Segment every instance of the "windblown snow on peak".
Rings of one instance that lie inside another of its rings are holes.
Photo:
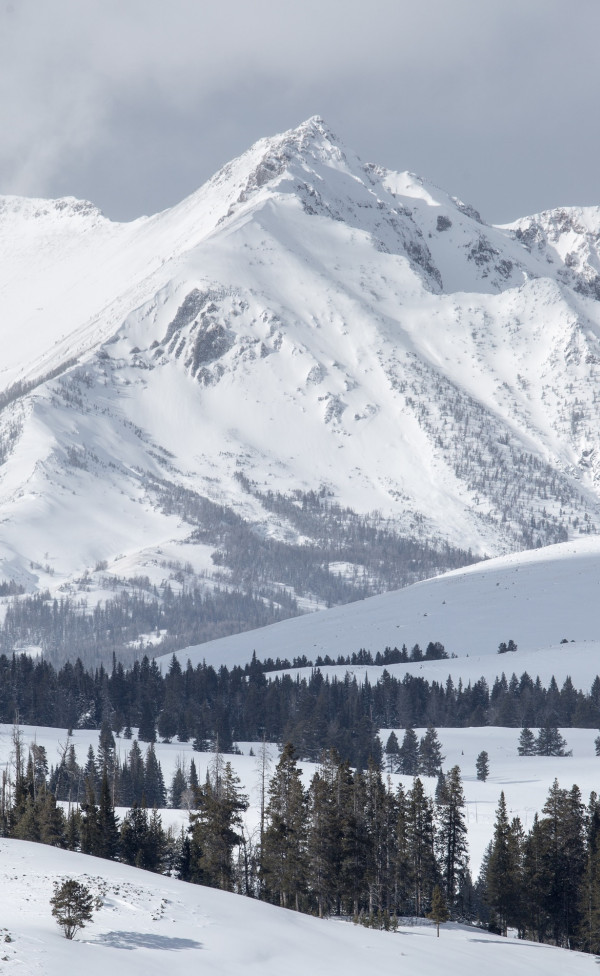
[[[317,116],[281,135],[261,140],[173,209],[123,225],[109,221],[88,203],[1,198],[0,204],[0,280],[4,355],[0,367],[0,578],[34,591],[99,594],[124,579],[146,579],[158,589],[179,574],[189,585],[246,587],[261,599],[294,600],[307,608],[364,595],[490,555],[596,534],[600,521],[600,333],[598,209],[563,209],[501,227],[489,226],[473,208],[417,176],[363,163]]]

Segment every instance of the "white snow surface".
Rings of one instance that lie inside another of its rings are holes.
[[[266,533],[301,542],[299,531],[264,508],[233,476],[241,471],[260,491],[324,490],[328,498],[405,533],[492,555],[596,531],[600,523],[600,390],[599,213],[597,208],[551,211],[502,228],[485,225],[473,209],[410,173],[393,173],[361,162],[317,117],[282,135],[260,141],[182,203],[163,213],[126,224],[112,223],[87,203],[68,198],[52,201],[0,197],[0,331],[3,351],[0,372],[0,577],[63,593],[100,561],[111,573],[152,574],[162,558],[176,559],[190,534],[190,526],[160,508],[151,484],[157,479],[231,506]],[[191,562],[205,572],[209,554],[202,550]]]
[[[566,966],[573,975],[592,973],[596,966],[594,957],[540,945],[492,936],[479,930],[452,924],[443,926],[439,940],[432,924],[402,925],[396,934],[366,930],[347,922],[319,920],[242,897],[165,878],[114,863],[25,842],[1,840],[0,845],[0,936],[11,939],[3,942],[0,963],[2,973],[25,973],[29,976],[60,976],[72,972],[83,972],[90,976],[160,976],[167,970],[173,976],[187,976],[191,972],[236,976],[241,972],[263,976],[303,976],[307,971],[319,976],[342,973],[353,976],[369,972],[392,972],[398,969],[423,976],[434,976],[442,970],[451,976],[485,972],[491,976],[503,976],[508,971],[518,976],[544,972],[545,976],[562,976]],[[102,897],[102,907],[74,941],[65,940],[50,913],[49,900],[53,892],[53,882],[69,876],[81,881]]]
[[[446,660],[387,665],[387,671],[399,676],[407,672],[444,683],[448,675],[468,683],[483,677],[491,684],[497,675],[526,672],[547,684],[553,674],[560,683],[569,675],[576,686],[587,692],[600,668],[600,548],[596,538],[495,558],[392,592],[343,606],[288,620],[267,627],[184,649],[175,654],[184,667],[188,659],[195,665],[204,660],[215,667],[247,664],[255,651],[258,660],[307,656],[313,663],[318,656],[345,657],[364,648],[373,654],[406,644],[409,652],[416,642],[424,651],[429,641],[443,643],[448,654],[457,656]],[[322,673],[342,677],[348,671],[375,683],[384,669],[379,666],[322,666]],[[498,645],[511,639],[517,643],[517,652],[498,655]],[[171,657],[157,658],[165,671]]]

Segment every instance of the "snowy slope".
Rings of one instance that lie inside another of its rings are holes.
[[[0,841],[0,895],[1,927],[10,940],[2,944],[2,972],[26,973],[30,976],[64,976],[64,972],[81,971],[93,976],[104,976],[108,968],[114,976],[154,976],[168,970],[174,976],[196,971],[233,976],[242,972],[278,976],[283,971],[291,975],[345,973],[351,976],[369,971],[395,971],[400,963],[406,972],[432,976],[442,969],[451,976],[485,971],[491,976],[502,976],[508,969],[517,976],[539,972],[559,976],[566,965],[575,976],[593,972],[595,958],[545,946],[502,939],[458,925],[446,925],[437,940],[434,927],[425,924],[403,927],[395,934],[366,930],[349,923],[319,920],[226,893],[190,885],[101,860],[18,841]],[[91,923],[72,943],[64,939],[50,914],[49,901],[53,891],[53,881],[67,876],[79,878],[100,893],[104,904]]]
[[[216,666],[248,663],[254,651],[259,659],[305,657],[309,658],[347,656],[363,648],[375,654],[387,648],[418,645],[424,650],[430,641],[440,641],[453,659],[387,666],[389,672],[400,675],[409,670],[431,680],[445,681],[447,675],[473,682],[483,675],[492,683],[496,675],[527,672],[547,683],[553,673],[558,681],[570,675],[576,685],[587,691],[600,668],[600,548],[594,538],[497,558],[395,591],[344,606],[289,620],[271,626],[181,650],[176,654],[184,666],[189,658],[194,665],[204,660]],[[344,675],[349,669],[361,679],[366,672],[374,682],[383,669],[371,667],[326,666],[322,673]],[[518,652],[502,655],[497,654],[499,642],[516,641]],[[166,669],[170,658],[158,658]]]
[[[262,140],[176,208],[128,224],[114,224],[85,202],[1,199],[0,206],[0,296],[4,355],[0,367],[0,577],[20,581],[30,592],[45,587],[64,592],[99,563],[118,577],[143,573],[160,583],[160,560],[189,562],[196,573],[214,581],[213,538],[197,546],[192,527],[164,498],[182,488],[230,507],[264,534],[292,544],[308,541],[297,524],[267,507],[264,492],[313,492],[410,537],[440,541],[480,554],[495,554],[595,533],[600,523],[598,476],[600,313],[596,290],[600,234],[599,210],[555,211],[503,228],[486,225],[473,209],[415,176],[363,164],[317,117],[280,136]],[[357,563],[344,570],[362,577]]]

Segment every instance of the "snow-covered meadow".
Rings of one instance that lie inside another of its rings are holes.
[[[541,811],[549,789],[556,777],[563,788],[579,785],[585,803],[591,791],[600,792],[600,758],[595,755],[594,740],[599,733],[592,729],[563,729],[562,733],[574,755],[562,757],[519,757],[517,751],[520,729],[484,728],[438,729],[444,758],[443,767],[445,771],[456,765],[460,766],[465,795],[471,870],[476,879],[484,851],[492,836],[496,809],[500,793],[504,791],[511,817],[519,816],[526,830],[530,827],[535,813]],[[226,755],[251,803],[245,817],[246,834],[250,836],[257,831],[260,801],[260,743],[238,743],[242,755]],[[159,743],[154,747],[168,790],[178,763],[187,771],[193,760],[201,783],[214,754],[194,752],[190,743]],[[40,727],[21,727],[24,747],[34,742],[45,747],[49,765],[56,765],[67,738],[67,731]],[[74,744],[79,764],[84,766],[89,746],[97,750],[98,732],[91,730],[75,730],[70,741]],[[188,824],[188,811],[168,808],[160,811],[164,827],[172,827],[176,834]],[[10,766],[12,750],[12,726],[0,724],[0,769]],[[483,749],[489,754],[490,774],[485,782],[477,780],[475,765],[477,756]],[[318,766],[310,762],[299,762],[306,788]],[[400,781],[407,789],[412,785],[411,777],[392,774],[388,780],[393,790]],[[116,754],[123,760],[131,747],[131,741],[117,738]],[[271,773],[277,761],[279,752],[276,743],[268,746]],[[436,778],[421,777],[427,790],[433,796],[436,784]],[[380,730],[384,746],[391,730]],[[126,811],[118,807],[117,814],[122,817]],[[404,731],[396,729],[400,742]],[[416,729],[417,736],[421,736],[425,729]],[[148,746],[140,742],[143,754]]]

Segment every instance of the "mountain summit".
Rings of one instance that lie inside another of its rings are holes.
[[[255,585],[262,555],[243,568],[240,554],[250,537],[271,560],[261,580],[323,603],[327,598],[314,581],[289,578],[287,558],[312,559],[313,571],[371,592],[383,586],[368,540],[394,539],[430,547],[436,555],[416,575],[444,567],[444,553],[496,554],[595,533],[600,523],[600,209],[559,209],[499,227],[486,224],[476,210],[416,176],[362,163],[316,116],[285,134],[260,141],[172,210],[125,224],[111,223],[89,203],[0,198],[0,279],[4,354],[0,374],[0,577],[32,592],[46,588],[69,593],[143,576],[156,585],[184,570],[203,585]],[[232,529],[247,541],[233,553]]]

